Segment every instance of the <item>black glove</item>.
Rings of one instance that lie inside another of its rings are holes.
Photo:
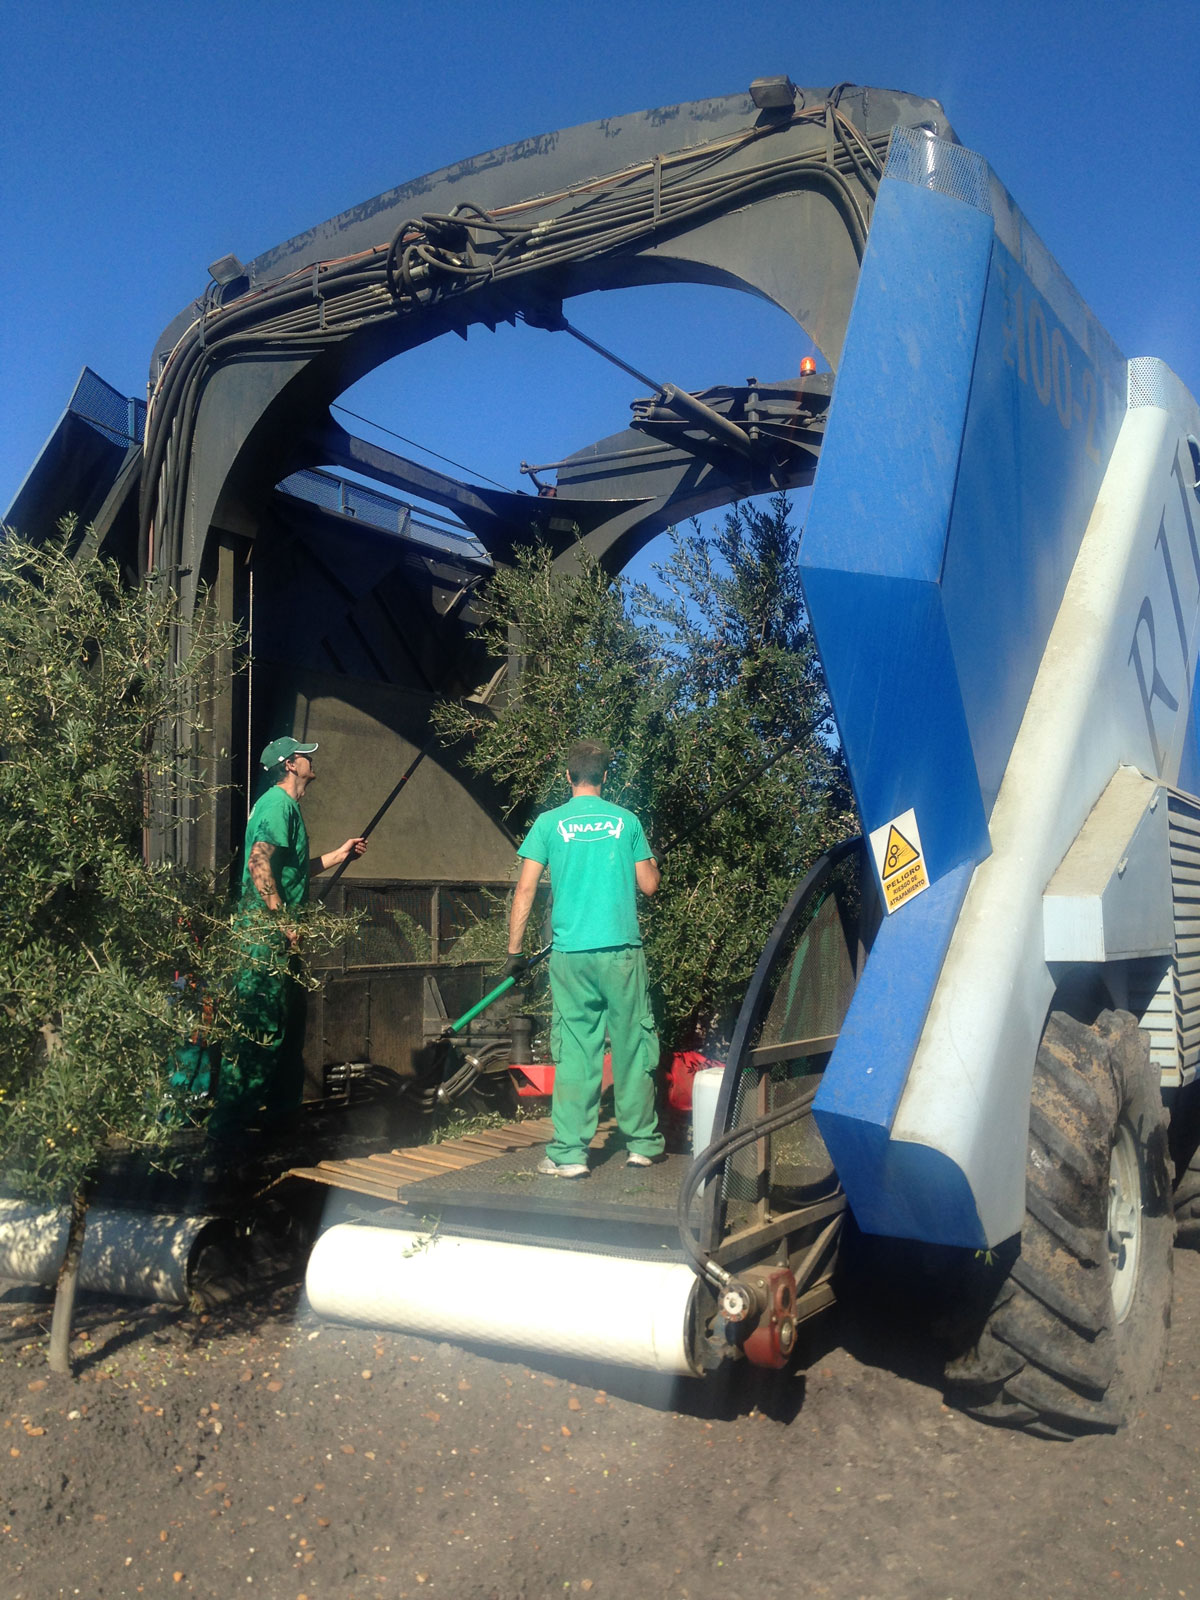
[[[511,977],[518,980],[526,974],[529,964],[527,957],[522,954],[513,954],[509,953],[502,974],[503,978]]]

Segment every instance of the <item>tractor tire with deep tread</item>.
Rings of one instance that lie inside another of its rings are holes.
[[[1200,1250],[1200,1151],[1196,1151],[1175,1188],[1174,1199],[1176,1226],[1176,1243],[1179,1247]]]
[[[1058,1440],[1119,1427],[1160,1380],[1170,1316],[1174,1230],[1166,1118],[1145,1039],[1130,1014],[1105,1010],[1091,1027],[1061,1012],[1051,1013],[1040,1044],[1032,1087],[1026,1183],[1026,1215],[1015,1257],[993,1293],[974,1346],[947,1366],[950,1399],[976,1417]]]

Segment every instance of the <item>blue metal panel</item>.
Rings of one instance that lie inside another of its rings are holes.
[[[967,862],[952,871],[882,924],[814,1104],[814,1114],[859,1224],[870,1231],[929,1238],[928,1232],[910,1232],[915,1208],[928,1207],[930,1198],[911,1188],[889,1140],[889,1130],[907,1078],[911,1060],[974,867]],[[979,1225],[970,1191],[960,1173],[951,1183],[944,1158],[938,1168],[938,1198],[932,1214],[943,1213],[945,1228],[957,1231],[956,1243],[975,1236]],[[953,1215],[946,1214],[953,1192]]]
[[[1102,337],[1085,353],[1068,325],[1091,326],[1090,315],[1077,299],[1059,314],[997,237],[987,214],[946,194],[888,177],[881,186],[800,556],[813,618],[865,829],[872,830],[914,805],[932,877],[989,852],[984,819],[992,804],[1124,410],[1123,367],[1116,350]],[[1057,275],[1054,302],[1073,292]],[[868,574],[884,582],[884,593],[870,593]]]
[[[1176,783],[1178,787],[1188,794],[1200,794],[1200,737],[1197,732],[1200,715],[1200,678],[1193,685],[1189,708],[1187,726],[1182,749],[1180,768]]]
[[[881,186],[830,414],[801,553],[806,594],[864,827],[868,831],[915,807],[932,887],[884,922],[856,992],[816,1103],[816,1116],[855,1212],[877,1225],[902,1198],[883,1190],[889,1130],[973,866],[988,850],[985,817],[939,590],[992,243],[992,218],[972,206],[910,183],[885,178]]]
[[[994,244],[941,585],[944,609],[986,811],[989,815],[1124,412],[1124,368],[1099,340],[1100,359],[1090,359],[998,239]]]
[[[959,1165],[930,1146],[904,1142],[892,1142],[876,1128],[858,1125],[855,1131],[856,1168],[869,1180],[847,1191],[856,1222],[865,1232],[938,1244],[981,1249],[989,1245],[969,1183]]]
[[[1006,234],[1022,242],[1023,267],[996,234],[980,194],[942,182],[946,151],[934,142],[904,164],[892,164],[880,190],[830,415],[801,554],[806,592],[864,828],[868,833],[914,807],[932,887],[884,920],[815,1105],[817,1118],[859,1222],[871,1231],[963,1244],[984,1241],[968,1173],[931,1144],[891,1141],[890,1133],[972,872],[991,850],[986,824],[1123,415],[1123,363],[1013,207],[1003,212]]]
[[[990,216],[942,194],[886,178],[881,184],[830,413],[802,553],[804,570],[822,568],[938,581],[941,571],[994,229]]]
[[[976,780],[973,751],[963,711],[939,589],[937,583],[809,569],[804,588],[813,617],[846,619],[819,632],[822,657],[861,815],[868,831],[915,807],[932,882],[963,861],[974,862],[987,852],[986,820]]]
[[[886,178],[881,185],[830,414],[801,554],[810,609],[863,822],[868,831],[915,806],[931,878],[988,852],[986,823],[938,596],[992,243],[991,217],[942,193]]]
[[[929,996],[939,974],[973,869],[963,864],[903,908],[903,913],[884,919],[860,981],[855,990],[830,1063],[813,1106],[827,1143],[836,1115],[888,1129],[908,1073],[911,1044],[924,1024]],[[839,1058],[847,1057],[860,1064],[861,1070],[853,1074],[838,1072]],[[844,1182],[846,1177],[831,1143],[830,1148]]]

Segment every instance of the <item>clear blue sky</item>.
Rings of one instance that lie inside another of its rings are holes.
[[[586,0],[443,0],[191,2],[7,0],[0,16],[0,509],[7,505],[86,363],[127,393],[143,393],[150,350],[161,329],[205,284],[207,263],[229,250],[245,259],[403,180],[525,136],[611,115],[744,89],[755,76],[785,72],[803,86],[858,81],[940,98],[962,141],[985,155],[1126,355],[1160,356],[1200,395],[1200,197],[1200,19],[1196,2],[1031,0],[741,5],[704,0]],[[361,384],[346,403],[515,487],[520,459],[545,461],[625,424],[636,386],[562,337],[505,329],[431,346]],[[693,289],[575,301],[572,318],[648,372],[687,385],[789,375],[805,346],[783,315],[741,296],[717,326],[712,291]]]

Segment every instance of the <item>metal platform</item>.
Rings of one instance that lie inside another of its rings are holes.
[[[625,1146],[614,1123],[602,1124],[590,1146],[590,1176],[570,1181],[535,1171],[553,1131],[549,1118],[518,1123],[453,1140],[344,1161],[327,1161],[310,1168],[292,1168],[286,1176],[306,1179],[396,1206],[396,1220],[437,1212],[444,1225],[458,1225],[489,1234],[608,1247],[620,1253],[639,1254],[677,1249],[675,1211],[680,1185],[691,1163],[691,1154],[671,1154],[648,1168],[627,1168]]]

